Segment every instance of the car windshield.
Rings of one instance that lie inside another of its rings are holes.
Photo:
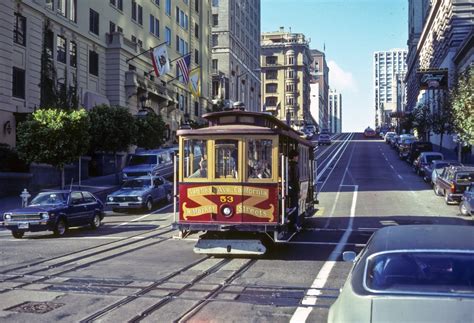
[[[437,169],[441,169],[446,167],[449,166],[449,163],[434,163],[435,168]]]
[[[56,193],[46,192],[44,193],[40,193],[31,201],[30,206],[49,205],[57,205],[66,204],[67,202],[67,194],[65,193]]]
[[[151,182],[150,180],[138,179],[133,179],[135,180],[130,180],[125,182],[122,186],[122,188],[129,189],[136,189],[145,188],[151,186]]]
[[[459,172],[461,173],[457,173],[456,177],[456,181],[459,183],[465,183],[474,182],[474,172]]]
[[[156,164],[157,162],[157,156],[155,155],[132,155],[128,163],[128,166],[132,166],[146,164]]]
[[[435,160],[441,160],[442,158],[442,156],[438,155],[427,155],[426,158],[427,162],[430,163]]]
[[[365,279],[365,287],[372,291],[400,293],[425,293],[460,294],[474,296],[474,252],[434,252],[430,251],[410,252],[401,251],[382,254],[372,257],[367,260]]]

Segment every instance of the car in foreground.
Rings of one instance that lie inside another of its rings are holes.
[[[440,175],[445,167],[452,166],[462,166],[464,165],[455,160],[435,160],[430,163],[424,167],[424,180],[427,182],[432,184],[432,185],[436,182],[436,178]]]
[[[331,145],[331,138],[329,134],[327,133],[320,133],[318,139],[318,145]]]
[[[438,176],[434,185],[434,191],[436,195],[440,196],[444,196],[446,204],[450,204],[453,202],[460,202],[464,192],[474,181],[474,167],[464,166],[451,166],[444,169],[440,176]]]
[[[425,168],[426,166],[431,165],[431,163],[435,160],[443,160],[445,156],[441,153],[437,152],[423,152],[419,154],[419,155],[413,162],[413,168],[415,172],[416,173],[421,176],[424,176]]]
[[[74,191],[59,190],[55,191],[42,192],[36,195],[27,207],[15,209],[4,213],[4,226],[12,232],[13,237],[21,239],[26,232],[53,231],[55,235],[59,237],[64,235],[70,227],[84,226],[89,225],[94,229],[99,227],[104,216],[103,207],[103,203],[95,196],[91,193],[86,191]]]
[[[173,196],[172,193],[172,183],[161,176],[144,176],[141,177],[125,181],[122,185],[120,189],[108,195],[106,199],[106,205],[112,207],[114,212],[120,212],[124,210],[137,209],[141,209],[147,211],[151,211],[156,203],[164,200],[167,202],[171,202]]]
[[[474,184],[471,184],[469,188],[465,190],[460,203],[459,207],[461,215],[469,216],[474,216]]]
[[[429,225],[405,225],[384,227],[375,232],[365,247],[356,258],[354,251],[344,252],[343,257],[345,261],[355,261],[352,269],[337,299],[330,308],[328,318],[329,323],[342,322],[473,322],[474,293],[474,227],[457,225]]]

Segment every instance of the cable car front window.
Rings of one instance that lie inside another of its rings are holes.
[[[272,140],[268,139],[251,139],[247,141],[248,165],[248,177],[254,179],[266,179],[272,177]]]
[[[183,151],[184,156],[183,163],[183,173],[185,178],[208,178],[207,169],[207,140],[186,139],[184,140]]]
[[[215,178],[238,178],[238,140],[215,140]]]

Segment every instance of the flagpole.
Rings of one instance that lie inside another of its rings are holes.
[[[179,78],[181,75],[174,77],[166,82],[167,84]],[[190,73],[195,70],[201,67],[199,66],[198,66],[194,68],[189,71],[189,73]]]
[[[126,62],[127,63],[132,60],[158,47],[168,42],[166,41],[164,42],[159,44],[153,47],[138,54],[133,56],[133,57],[127,59]]]
[[[175,61],[183,57],[185,57],[192,54],[190,53],[192,52],[190,52],[186,54],[178,57],[174,59],[169,61],[170,64]],[[155,70],[153,69],[149,71],[145,74],[149,74],[153,72]]]

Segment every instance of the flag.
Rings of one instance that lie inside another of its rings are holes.
[[[167,44],[165,43],[153,49],[151,53],[153,66],[155,71],[156,76],[159,77],[169,72],[170,70],[170,64],[168,55],[167,50]]]
[[[189,75],[189,80],[190,80],[189,84],[189,88],[193,96],[197,98],[200,97],[200,85],[201,87],[200,78],[200,68],[196,68],[190,72]]]
[[[179,59],[177,62],[177,66],[179,69],[183,78],[183,82],[184,84],[188,84],[189,80],[189,70],[191,59],[191,54],[187,54]]]

